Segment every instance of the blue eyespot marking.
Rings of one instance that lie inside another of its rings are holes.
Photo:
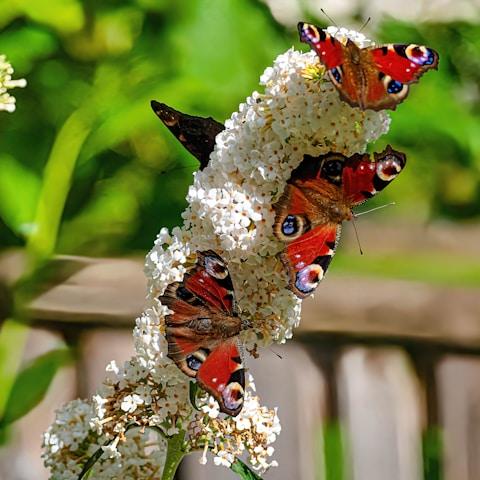
[[[341,83],[342,77],[340,69],[337,67],[333,67],[335,68],[330,69],[330,73],[337,83]]]
[[[424,47],[422,48],[417,46],[410,51],[409,58],[416,64],[421,66],[426,65],[432,65],[435,60],[435,56],[432,50]]]
[[[192,355],[189,355],[186,359],[187,364],[190,369],[196,371],[198,371],[200,368],[202,364],[202,362],[198,359]]]
[[[391,80],[388,84],[387,88],[387,92],[391,94],[395,94],[400,92],[403,88],[403,84],[400,82],[396,80]]]
[[[285,219],[282,225],[282,233],[285,235],[291,235],[297,232],[298,228],[297,222],[295,216],[291,215],[288,215]]]
[[[426,58],[423,63],[426,65],[430,65],[434,63],[434,56],[432,51],[428,49],[426,51]]]
[[[325,272],[323,268],[319,265],[314,263],[305,267],[296,273],[296,277],[295,286],[302,295],[307,296],[315,290],[319,283],[323,278]]]

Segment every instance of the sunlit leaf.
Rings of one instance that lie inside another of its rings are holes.
[[[14,158],[5,154],[0,154],[0,216],[7,225],[17,234],[26,234],[30,230],[33,219],[40,186],[40,180],[36,174],[24,166]]]
[[[50,0],[46,2],[43,0],[17,0],[16,4],[18,11],[27,16],[36,22],[42,23],[52,27],[63,33],[67,33],[77,31],[84,25],[84,16],[82,6],[80,2],[76,0]]]
[[[70,352],[65,349],[58,349],[47,353],[35,359],[19,373],[14,382],[4,410],[3,416],[0,421],[0,427],[4,427],[25,415],[37,405],[44,397],[55,375],[60,368],[70,362],[72,358]]]
[[[90,117],[80,110],[77,110],[69,117],[60,130],[52,147],[48,161],[46,166],[36,213],[34,221],[35,227],[29,239],[27,246],[31,258],[37,262],[51,255],[54,251],[57,240],[58,231],[67,196],[69,191],[74,170],[79,153],[84,141],[90,130]]]
[[[28,333],[29,327],[24,324],[12,319],[7,319],[2,325],[0,329],[0,418],[2,418],[9,399],[11,390],[15,382],[16,375],[20,365],[21,357]]]
[[[22,75],[26,75],[31,69],[34,62],[38,60],[52,55],[58,47],[58,43],[53,34],[40,27],[28,25],[20,29],[6,32],[1,36],[1,50],[15,66],[16,71],[21,72]],[[27,50],[24,45],[30,45]]]

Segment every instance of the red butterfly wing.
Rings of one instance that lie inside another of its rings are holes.
[[[199,369],[197,375],[197,381],[201,387],[213,396],[218,401],[221,411],[233,416],[237,415],[242,409],[245,385],[245,372],[243,367],[239,350],[235,339],[230,339],[222,343],[209,354]]]
[[[408,45],[400,44],[392,44],[380,47],[372,47],[368,49],[379,71],[397,81],[405,84],[409,84],[417,81],[421,75],[430,69],[437,69],[438,63],[438,55],[436,51],[427,47],[413,44]]]
[[[312,24],[301,22],[299,22],[297,26],[300,36],[301,41],[310,45],[315,51],[319,57],[321,63],[329,70],[333,68],[338,67],[344,62],[344,46],[326,31]]]
[[[205,252],[197,252],[198,259],[197,261],[199,267],[184,275],[184,285],[187,289],[211,308],[213,307],[226,313],[231,314],[235,312],[236,307],[233,295],[233,285],[230,276],[223,260],[213,251],[207,251]]]
[[[307,232],[289,244],[281,255],[281,259],[287,269],[289,277],[289,288],[300,298],[304,298],[313,293],[324,276],[332,259],[335,252],[337,238],[340,233],[340,225],[330,224],[326,224],[312,229]]]
[[[289,288],[300,298],[305,298],[313,292],[323,278],[335,251],[337,237],[340,231],[340,224],[324,218],[321,205],[322,199],[332,196],[341,196],[341,192],[338,186],[332,184],[326,179],[321,177],[321,168],[323,157],[315,158],[306,155],[302,163],[294,171],[281,198],[275,205],[276,215],[274,227],[274,235],[286,244],[285,248],[280,257],[288,273],[289,281]],[[340,161],[343,162],[344,157],[340,155]]]
[[[418,81],[421,75],[431,68],[436,69],[438,64],[438,54],[433,50],[423,46],[392,44],[381,47],[372,47],[362,50],[361,63],[366,85],[366,89],[361,107],[376,110],[381,110],[386,108],[393,109],[407,97],[410,84]]]
[[[187,355],[199,349],[202,345],[203,339],[193,333],[189,325],[192,320],[200,319],[206,315],[205,310],[202,306],[197,303],[192,304],[179,298],[178,288],[180,284],[170,284],[165,294],[159,298],[162,304],[174,312],[166,317],[166,335],[168,343],[168,356],[175,361],[183,362]],[[190,374],[189,370],[182,366],[180,367],[188,376],[195,376]]]
[[[346,201],[352,206],[358,205],[385,188],[402,170],[406,163],[406,157],[403,153],[393,150],[390,145],[383,152],[374,154],[375,158],[374,162],[370,161],[368,155],[355,155],[347,159],[342,174],[342,187]]]
[[[237,314],[232,283],[227,269],[222,259],[213,251],[197,252],[197,264],[185,274],[183,282],[175,282],[169,285],[159,300],[173,312],[165,317],[168,355],[185,374],[198,380],[199,384],[217,399],[223,412],[233,415],[237,415],[243,405],[244,372],[234,337],[240,333],[242,326],[241,321]]]

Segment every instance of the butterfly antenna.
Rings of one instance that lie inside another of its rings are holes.
[[[275,351],[270,347],[269,346],[269,350],[276,355],[279,359],[283,359],[283,358],[279,353]]]
[[[353,216],[357,217],[365,214],[370,213],[374,211],[382,209],[389,206],[396,205],[396,203],[394,202],[390,202],[390,203],[379,206],[363,212],[357,213]]]
[[[352,217],[352,222],[355,233],[356,238],[360,253],[360,255],[363,255],[363,251],[361,245],[357,229],[355,219],[356,215],[354,214]]]
[[[368,18],[364,23],[360,29],[359,32],[363,32],[362,31],[368,24],[371,20],[371,17],[368,17]]]
[[[327,14],[323,8],[320,9],[320,10],[327,18],[331,23],[332,21],[332,24],[338,28],[339,28],[335,21]]]

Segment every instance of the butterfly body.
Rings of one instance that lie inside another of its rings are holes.
[[[378,47],[374,46],[360,49],[350,38],[344,44],[326,31],[311,24],[300,22],[298,26],[301,41],[310,45],[317,54],[321,63],[325,66],[329,78],[338,91],[341,98],[352,106],[371,110],[395,109],[398,103],[402,102],[408,94],[410,84],[417,82],[422,75],[430,69],[436,69],[438,64],[438,53],[428,47],[412,44],[390,44]]]
[[[244,370],[236,338],[244,326],[238,314],[231,279],[223,260],[213,251],[197,252],[197,264],[185,274],[183,281],[170,284],[159,300],[173,312],[165,317],[166,327],[166,336],[168,343],[168,357],[174,361],[178,368],[188,376],[196,379],[198,384],[214,397],[219,403],[221,411],[233,416],[238,414],[242,408],[245,383]]]
[[[323,278],[334,255],[340,232],[342,222],[353,218],[352,208],[362,203],[387,186],[404,168],[406,161],[405,155],[394,150],[389,146],[381,154],[375,154],[375,161],[371,161],[368,155],[355,154],[349,158],[335,152],[317,157],[306,155],[298,168],[294,170],[283,194],[274,206],[276,213],[274,228],[274,235],[285,244],[285,248],[280,257],[288,273],[290,289],[300,298],[305,298],[313,292]]]

